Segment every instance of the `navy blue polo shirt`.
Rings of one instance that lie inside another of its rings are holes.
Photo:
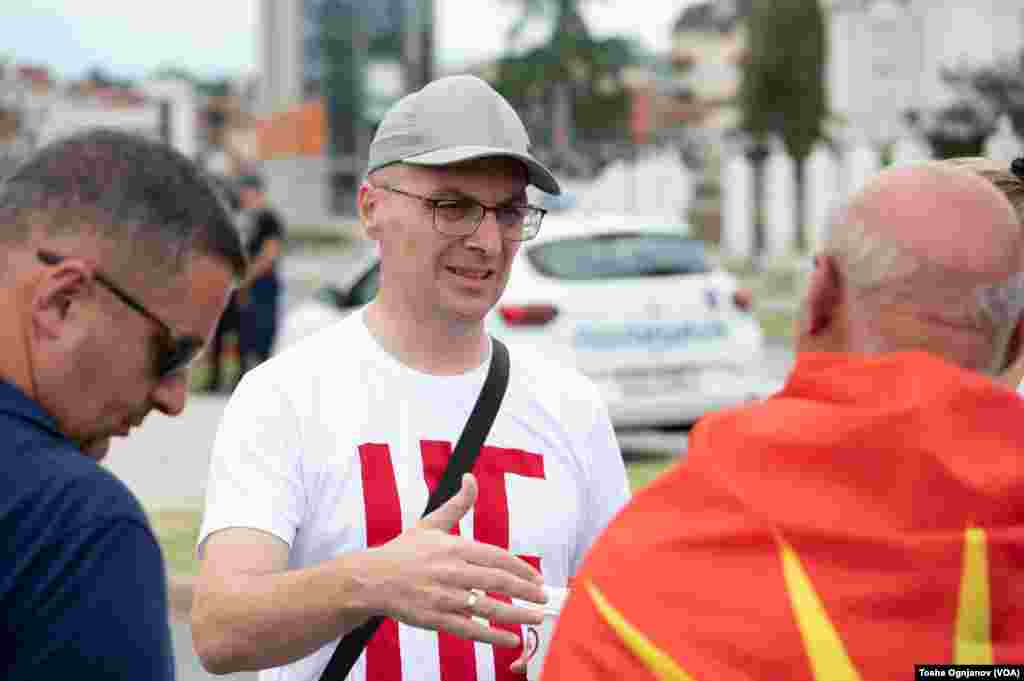
[[[87,456],[57,431],[56,422],[18,388],[0,380],[0,539],[5,545],[0,557],[0,678],[9,681],[52,679],[97,679],[168,680],[174,678],[165,575],[161,552],[138,501],[122,482]]]

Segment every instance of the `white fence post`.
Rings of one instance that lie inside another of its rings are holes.
[[[804,218],[807,234],[809,251],[816,252],[822,246],[831,214],[840,195],[839,186],[839,165],[834,155],[826,144],[818,142],[806,161],[806,212]]]
[[[780,147],[776,147],[766,162],[765,173],[766,229],[766,251],[769,256],[782,256],[793,253],[796,225],[795,161]]]
[[[753,168],[742,152],[738,150],[726,160],[723,166],[721,187],[722,207],[722,240],[723,250],[728,256],[747,258],[751,257],[753,249]]]
[[[647,214],[683,220],[692,197],[693,186],[692,173],[682,162],[678,154],[668,150],[639,161],[635,169],[637,184],[636,191],[637,205],[628,212],[639,214]]]
[[[818,143],[806,161],[805,215],[797,216],[795,162],[778,145],[765,162],[764,180],[766,254],[773,257],[785,256],[793,253],[799,218],[806,229],[808,247],[813,251],[820,248],[826,235],[829,220],[838,203],[862,189],[873,175],[881,169],[881,160],[878,153],[865,141],[853,143],[839,158],[825,143]],[[722,168],[722,252],[730,256],[748,258],[752,256],[754,222],[753,188],[754,178],[753,167],[741,150],[736,150],[726,158]],[[925,161],[931,157],[929,148],[908,134],[894,143],[892,161],[894,165]],[[1024,151],[1005,121],[1001,127],[1001,138],[989,140],[990,145],[1001,144],[1001,155],[993,154],[995,158],[1008,161]]]
[[[992,160],[1004,163],[1008,165],[1024,151],[1021,140],[1016,136],[1009,116],[1004,114],[999,121],[997,131],[986,141],[985,150],[985,155]]]
[[[893,144],[892,161],[892,165],[903,165],[925,161],[931,159],[931,152],[927,145],[908,135],[900,138]]]
[[[586,211],[653,216],[683,221],[693,194],[693,172],[684,166],[678,155],[669,151],[638,159],[634,164],[619,160],[612,163],[591,183],[581,189],[577,201],[578,208]]]
[[[872,176],[880,170],[880,160],[877,153],[867,144],[861,143],[855,145],[849,150],[844,159],[845,172],[844,176],[843,197],[848,197],[861,190]]]
[[[159,117],[167,115],[169,119],[160,123],[167,123],[169,136],[165,141],[187,157],[194,159],[198,151],[197,116],[197,102],[193,86],[186,81],[178,79],[148,80],[143,85],[143,90],[157,108]],[[168,105],[165,113],[161,108],[162,103]]]

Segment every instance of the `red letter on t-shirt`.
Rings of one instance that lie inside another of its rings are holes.
[[[508,550],[510,546],[509,525],[509,510],[505,480],[506,473],[544,479],[543,456],[522,450],[483,446],[472,470],[479,484],[479,492],[474,509],[474,539]],[[475,659],[471,642],[443,633],[440,640],[441,656],[441,681],[475,679]],[[440,441],[421,441],[426,482],[431,490],[436,486],[452,452],[452,443]],[[496,671],[496,681],[513,681],[524,677],[510,673],[509,668],[522,652],[520,646],[514,649],[493,647]],[[520,626],[492,622],[493,627],[505,629],[521,637],[522,633]],[[541,570],[539,558],[534,556],[518,556]],[[488,593],[491,598],[508,603],[512,600],[503,594]],[[452,529],[454,534],[460,533],[457,526]]]

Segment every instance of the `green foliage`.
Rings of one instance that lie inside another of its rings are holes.
[[[926,114],[921,123],[921,128],[936,158],[942,159],[979,156],[984,155],[985,142],[997,129],[996,112],[980,102],[962,99],[936,111]]]
[[[188,509],[158,511],[150,514],[150,522],[162,550],[168,574],[174,576],[194,576],[198,574],[198,564],[195,554],[196,545],[202,519],[201,511]]]
[[[586,32],[586,27],[580,11],[581,5],[585,4],[586,0],[505,0],[506,4],[515,5],[521,7],[521,12],[516,21],[509,30],[508,37],[514,41],[521,36],[530,22],[537,19],[549,19],[554,18],[555,34],[562,32],[581,30]]]
[[[552,17],[552,31],[548,40],[540,46],[519,53],[509,54],[499,60],[495,86],[524,116],[528,125],[535,130],[538,141],[551,138],[551,114],[556,87],[570,87],[572,113],[576,136],[582,139],[597,139],[620,136],[625,132],[628,124],[629,100],[622,81],[622,69],[635,61],[635,50],[631,42],[621,37],[598,39],[591,35],[579,10],[580,0],[508,0],[522,6],[522,14],[510,32],[510,39],[516,39],[527,24],[534,19]]]
[[[817,141],[823,137],[823,124],[828,115],[825,85],[827,50],[827,38],[824,17],[818,0],[753,0],[747,23],[749,56],[744,66],[740,95],[742,127],[756,139],[763,139],[774,134],[781,137],[790,155],[799,160],[806,158]]]
[[[100,66],[94,66],[85,73],[85,79],[90,81],[101,87],[106,87],[129,88],[134,86],[134,82],[131,79],[116,77]]]
[[[951,85],[971,88],[981,99],[984,105],[997,116],[1005,114],[1009,116],[1014,131],[1018,137],[1024,137],[1024,48],[1016,56],[1002,59],[994,63],[975,67],[970,65],[941,71],[943,80]]]
[[[631,491],[635,493],[652,482],[679,460],[674,457],[665,459],[663,455],[649,460],[629,461],[625,464]]]
[[[198,83],[200,80],[198,76],[186,68],[179,65],[169,64],[165,64],[156,68],[150,76],[155,79],[179,79],[194,84]]]
[[[825,79],[827,40],[824,16],[818,0],[753,0],[747,21],[748,57],[744,65],[740,91],[741,127],[749,133],[762,153],[768,137],[778,136],[796,164],[797,215],[803,215],[806,201],[804,163],[817,141],[824,138],[823,126],[828,115]],[[760,215],[763,202],[761,164],[756,163],[755,214]],[[755,219],[755,243],[758,253],[764,241],[762,219]],[[806,237],[800,224],[797,230],[797,248],[806,249]]]

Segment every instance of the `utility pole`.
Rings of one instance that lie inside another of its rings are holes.
[[[363,170],[367,144],[364,117],[367,99],[365,78],[368,46],[368,38],[361,10],[348,0],[334,0],[324,3],[320,20],[320,41],[323,71],[322,85],[327,124],[329,172],[329,185],[331,189],[331,201],[330,212],[347,214],[354,212],[355,196]]]
[[[420,89],[434,78],[434,0],[402,0],[402,57],[405,91],[410,92]]]

